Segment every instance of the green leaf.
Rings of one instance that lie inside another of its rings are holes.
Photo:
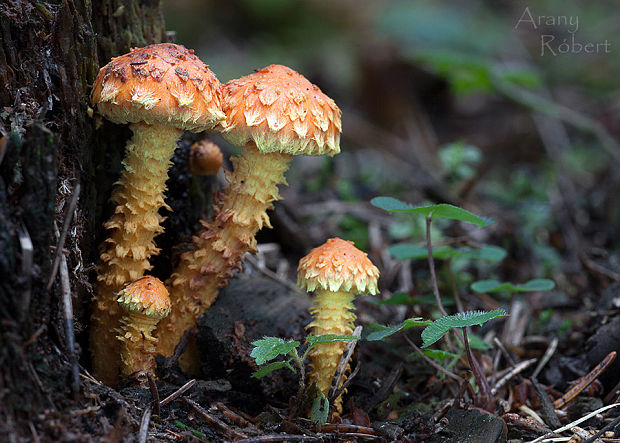
[[[469,344],[471,349],[478,350],[487,350],[492,348],[493,346],[474,334],[468,334]]]
[[[311,421],[317,425],[320,428],[327,423],[329,412],[329,402],[325,395],[320,390],[318,396],[314,400],[311,409],[310,417]]]
[[[377,301],[370,300],[371,303],[375,303],[381,305],[411,305],[420,304],[431,305],[435,305],[436,303],[435,297],[432,295],[421,295],[414,297],[410,296],[409,292],[400,292],[385,300]],[[442,303],[446,306],[452,306],[456,303],[453,298],[442,298]]]
[[[396,333],[415,327],[426,326],[432,323],[431,321],[426,321],[419,318],[409,318],[402,323],[396,326],[390,327],[385,326],[376,324],[371,324],[370,326],[380,330],[370,333],[366,338],[366,340],[371,341],[377,341],[382,340]]]
[[[255,358],[257,365],[261,365],[281,355],[285,355],[301,344],[297,341],[289,341],[287,342],[280,338],[276,337],[263,337],[265,338],[252,342],[255,347],[254,347],[250,355],[251,357]]]
[[[534,279],[522,284],[515,284],[508,282],[501,282],[494,280],[483,280],[475,282],[470,286],[472,290],[479,293],[490,293],[504,291],[513,292],[525,292],[544,291],[548,291],[554,288],[555,284],[552,280],[546,279]]]
[[[259,379],[264,377],[272,372],[280,369],[286,367],[294,373],[298,372],[290,365],[291,359],[290,359],[286,361],[278,361],[266,364],[259,369],[253,373],[251,377]]]
[[[434,247],[432,251],[434,259],[463,258],[481,259],[494,262],[501,261],[507,254],[503,248],[490,245],[486,245],[478,249],[466,247],[453,248],[449,246],[444,246]],[[391,246],[388,250],[391,255],[401,260],[413,260],[427,258],[428,254],[428,248],[406,243],[402,243]]]
[[[377,207],[385,210],[389,212],[395,212],[414,213],[422,215],[432,218],[443,218],[457,220],[474,224],[480,227],[484,227],[495,222],[490,219],[477,216],[461,208],[448,204],[441,204],[421,206],[414,206],[391,197],[374,197],[370,203]]]
[[[474,311],[470,311],[453,315],[442,317],[436,320],[422,331],[423,348],[428,347],[440,339],[451,329],[477,325],[481,325],[490,320],[499,317],[507,316],[505,309],[498,309],[490,312]]]
[[[449,359],[455,359],[461,357],[457,354],[441,350],[426,349],[422,351],[425,355],[442,363]]]
[[[330,343],[346,341],[359,340],[360,337],[353,335],[347,335],[325,334],[327,335],[314,336],[310,335],[306,337],[306,341],[307,341],[309,345],[313,346],[317,344],[326,343]]]

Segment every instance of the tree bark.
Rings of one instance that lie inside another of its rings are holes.
[[[57,238],[54,234],[54,223],[62,230],[68,204],[76,184],[80,181],[82,190],[65,244],[79,341],[85,345],[83,329],[87,323],[91,292],[89,272],[98,255],[98,246],[104,233],[101,223],[110,212],[107,202],[114,182],[120,173],[122,150],[129,131],[124,127],[98,121],[89,104],[90,87],[100,67],[113,57],[128,52],[130,48],[167,40],[160,0],[50,0],[46,1],[4,0],[0,3],[0,134],[5,137],[0,140],[0,436],[19,436],[43,408],[60,410],[70,405],[71,397],[66,394],[70,370],[68,362],[58,279],[51,289],[47,290]]]

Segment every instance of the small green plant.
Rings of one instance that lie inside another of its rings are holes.
[[[485,375],[473,353],[472,348],[482,349],[485,345],[483,341],[474,336],[468,337],[467,327],[483,324],[492,319],[508,315],[502,308],[490,312],[472,311],[448,315],[441,299],[438,286],[434,260],[439,259],[445,261],[457,308],[462,309],[451,265],[452,259],[469,259],[499,262],[507,255],[504,249],[495,246],[485,245],[479,248],[442,246],[433,250],[431,238],[431,223],[434,217],[466,222],[482,227],[488,226],[493,220],[478,216],[458,207],[446,204],[414,206],[390,197],[377,197],[370,202],[374,205],[391,213],[410,213],[424,215],[426,219],[426,248],[410,244],[400,244],[392,246],[389,251],[394,257],[405,260],[427,258],[430,271],[435,302],[443,316],[427,325],[422,334],[423,344],[422,348],[427,348],[440,339],[451,330],[460,331],[456,333],[463,347],[480,392],[475,402],[480,406],[490,411],[495,409],[496,403]],[[470,287],[476,292],[510,292],[508,293],[551,290],[555,283],[546,279],[536,279],[520,285],[489,280],[475,282]],[[367,338],[380,340],[414,326],[421,326],[426,323],[417,318],[407,320],[402,324],[391,328],[381,327]],[[415,351],[422,357],[438,361],[442,364],[449,359],[453,359],[449,366],[454,364],[461,355],[440,350],[421,349],[408,339]],[[405,293],[401,293],[382,303],[387,304],[411,304],[420,300]],[[435,366],[454,378],[461,378],[439,366]]]
[[[302,353],[301,342],[294,340],[287,341],[278,337],[264,337],[251,343],[254,347],[249,355],[254,358],[257,365],[261,367],[253,373],[252,377],[261,378],[277,370],[286,368],[299,376],[299,385],[296,399],[297,403],[297,409],[293,415],[304,409],[303,401],[307,396],[308,390],[313,387],[306,387],[306,379],[305,362],[309,352],[314,346],[324,343],[332,343],[345,341],[360,340],[357,335],[343,335],[327,334],[329,335],[314,336],[310,335],[306,337],[307,344]],[[320,428],[326,423],[329,417],[330,401],[320,390],[316,389],[316,396],[314,396],[312,405],[310,409],[310,420]],[[280,356],[280,360],[272,361]]]

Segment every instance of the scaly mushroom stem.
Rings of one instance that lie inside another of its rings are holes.
[[[234,269],[240,268],[245,252],[256,252],[255,234],[264,226],[271,228],[266,211],[273,208],[272,202],[279,200],[278,184],[287,184],[284,175],[292,158],[290,154],[276,153],[263,154],[254,146],[246,146],[242,154],[232,159],[235,172],[227,174],[230,185],[222,200],[216,209],[215,219],[208,222],[201,221],[203,228],[198,235],[194,237],[192,249],[181,256],[181,261],[167,285],[170,293],[172,308],[170,315],[159,323],[156,334],[159,340],[157,347],[158,352],[165,356],[171,355],[186,329],[196,325],[197,318],[210,307],[217,297],[218,289],[226,285],[231,277]]]
[[[353,333],[355,318],[353,300],[355,296],[351,293],[342,291],[335,292],[319,289],[316,293],[313,304],[309,310],[314,319],[306,328],[312,328],[312,335],[317,336],[329,334],[345,335]],[[310,380],[316,382],[318,388],[327,396],[337,367],[347,343],[342,341],[333,343],[324,343],[316,345],[309,353],[311,361],[311,371],[309,375]],[[334,402],[334,409],[338,414],[342,412],[342,399],[340,395]],[[341,385],[347,378],[343,377]]]
[[[156,327],[160,319],[148,317],[147,315],[136,313],[131,313],[124,316],[120,321],[121,324],[120,333],[116,338],[121,342],[121,350],[120,354],[122,363],[121,368],[121,376],[128,377],[140,371],[152,371],[155,366],[154,360],[157,338],[153,337],[151,333]]]
[[[161,207],[169,208],[164,201],[165,183],[168,177],[167,171],[171,164],[170,160],[183,131],[174,127],[137,123],[130,126],[133,132],[133,136],[126,146],[126,156],[123,162],[125,168],[110,199],[116,204],[115,213],[104,226],[112,231],[110,237],[105,241],[99,264],[95,299],[90,335],[94,375],[108,385],[114,384],[118,380],[120,344],[116,337],[121,315],[121,310],[116,301],[116,294],[126,283],[139,279],[145,271],[150,269],[149,257],[159,251],[152,239],[164,230],[160,225],[163,218],[158,212]]]

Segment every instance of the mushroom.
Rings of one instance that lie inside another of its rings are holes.
[[[167,289],[159,279],[151,276],[146,276],[131,283],[118,293],[117,303],[126,313],[121,320],[121,328],[116,331],[121,334],[116,337],[121,343],[121,375],[127,377],[140,372],[153,372],[155,365],[154,357],[156,338],[151,334],[160,320],[169,314],[171,305]]]
[[[114,294],[126,284],[139,278],[150,268],[149,257],[159,251],[152,239],[164,229],[159,225],[163,218],[158,212],[160,208],[170,209],[164,202],[165,184],[171,157],[184,130],[199,132],[211,128],[225,119],[221,106],[222,96],[221,85],[214,74],[189,50],[179,45],[165,43],[134,49],[129,53],[115,58],[99,72],[94,85],[91,98],[101,115],[118,124],[130,123],[133,136],[126,146],[124,169],[111,198],[116,205],[115,212],[104,226],[111,231],[104,243],[99,265],[91,329],[91,346],[94,374],[109,385],[116,381],[120,361],[117,356],[119,343],[114,337],[121,314]]]
[[[208,140],[204,140],[193,143],[190,149],[189,167],[188,168],[190,173],[194,175],[202,175],[206,176],[211,175],[216,175],[223,164],[223,155],[218,145]]]
[[[368,258],[366,254],[355,247],[353,242],[331,237],[325,244],[314,249],[299,261],[297,285],[309,292],[316,291],[316,296],[310,310],[314,320],[305,328],[311,328],[312,335],[317,336],[331,334],[344,335],[353,333],[355,318],[353,301],[356,294],[376,294],[379,271]],[[309,353],[312,369],[309,375],[311,381],[316,382],[317,388],[327,396],[337,367],[347,342],[319,343]],[[336,414],[342,412],[342,400],[340,396],[333,401]]]
[[[181,256],[181,261],[172,276],[170,286],[172,309],[170,316],[159,324],[157,333],[160,338],[157,351],[166,356],[170,356],[185,330],[195,325],[197,319],[216,299],[219,288],[227,284],[235,268],[240,269],[245,252],[256,252],[255,234],[264,226],[271,227],[266,211],[274,207],[272,202],[279,200],[278,184],[287,184],[284,175],[294,155],[334,155],[340,152],[341,112],[334,102],[300,74],[285,66],[272,65],[225,84],[223,109],[227,119],[222,129],[222,135],[227,141],[242,147],[242,154],[232,159],[235,172],[226,174],[230,185],[216,208],[216,215],[210,222],[202,222],[203,228],[193,240],[192,249]]]

